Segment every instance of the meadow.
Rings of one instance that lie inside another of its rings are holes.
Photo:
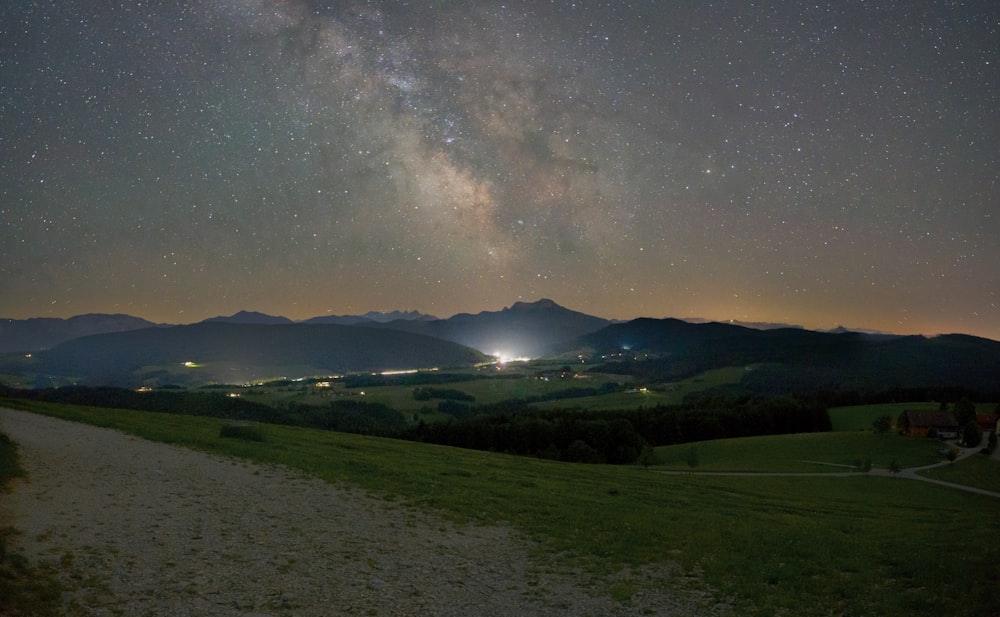
[[[995,492],[1000,492],[1000,461],[983,455],[976,455],[957,462],[952,465],[944,466],[918,472],[921,475],[929,478],[971,486]]]
[[[907,438],[892,432],[881,436],[870,432],[849,432],[817,433],[753,437],[709,441],[660,447],[654,449],[656,463],[668,469],[689,469],[688,459],[693,448],[697,454],[697,471],[733,472],[737,471],[798,473],[807,472],[834,472],[861,471],[869,464],[873,467],[888,469],[894,459],[900,468],[928,465],[944,460],[939,453],[942,446],[936,440]]]
[[[626,391],[602,395],[569,399],[562,399],[538,403],[532,406],[541,409],[577,408],[593,411],[599,411],[682,404],[685,396],[720,386],[738,384],[747,370],[741,366],[710,370],[695,376],[668,384],[657,385],[655,389],[626,389]]]
[[[738,384],[745,373],[744,366],[710,370],[696,376],[652,389],[633,387],[632,376],[600,373],[580,373],[575,377],[571,374],[560,376],[559,366],[529,365],[512,369],[523,373],[522,378],[500,379],[485,377],[447,384],[447,388],[457,390],[474,397],[474,405],[489,405],[512,400],[541,397],[572,389],[599,388],[602,384],[613,383],[620,387],[620,391],[590,396],[562,398],[532,403],[531,407],[538,409],[556,409],[577,408],[592,411],[617,410],[680,404],[687,395],[723,385]],[[420,401],[413,398],[414,385],[394,385],[347,388],[334,380],[332,389],[320,389],[308,384],[266,385],[249,388],[233,388],[249,400],[275,406],[286,405],[290,402],[314,405],[323,405],[342,396],[363,397],[366,402],[379,403],[408,414],[419,413],[425,421],[448,418],[435,412],[438,400]]]
[[[846,431],[871,430],[873,421],[882,416],[889,416],[894,424],[901,413],[908,410],[921,411],[935,411],[939,409],[939,403],[933,402],[906,402],[902,403],[896,403],[874,404],[829,408],[829,413],[834,431]]]
[[[390,502],[431,508],[459,521],[505,523],[539,543],[539,560],[555,557],[561,565],[581,568],[623,602],[647,584],[697,590],[731,605],[735,614],[774,615],[990,615],[994,605],[1000,545],[985,540],[1000,532],[996,499],[914,481],[860,475],[848,478],[721,477],[695,474],[664,475],[656,467],[580,465],[283,426],[258,425],[260,440],[219,437],[225,421],[201,417],[10,401],[6,405],[123,430],[143,437],[270,464],[285,464],[332,482],[358,485]],[[765,452],[786,449],[789,456],[800,456],[796,447],[765,442]],[[886,438],[886,445],[902,458],[905,447]],[[810,443],[810,458],[824,455]],[[712,455],[699,452],[707,467]]]

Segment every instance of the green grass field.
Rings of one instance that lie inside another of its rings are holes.
[[[665,390],[626,391],[594,396],[570,398],[533,403],[532,407],[539,409],[581,408],[592,411],[599,411],[680,404],[686,395],[718,386],[739,383],[746,371],[744,367],[730,367],[712,370],[672,384]],[[582,372],[578,378],[550,376],[546,379],[534,375],[540,368],[532,367],[522,378],[510,379],[483,378],[434,386],[458,390],[475,397],[474,405],[487,405],[513,399],[524,399],[576,388],[597,388],[607,382],[622,384],[627,388],[632,381],[630,376]],[[243,396],[250,400],[274,406],[280,406],[292,402],[317,405],[324,405],[337,396],[360,396],[363,391],[364,401],[383,404],[407,414],[436,408],[438,400],[418,401],[413,398],[414,385],[362,387],[344,389],[340,383],[330,390],[321,390],[309,385],[292,385],[272,387],[267,386],[243,389]],[[550,372],[558,373],[558,366]]]
[[[634,409],[640,407],[654,407],[658,405],[673,405],[680,404],[686,395],[718,386],[736,384],[741,381],[746,372],[743,366],[710,370],[694,377],[678,381],[665,390],[653,390],[621,392],[604,395],[542,402],[532,406],[541,409],[580,408],[592,411],[600,411],[622,409]],[[613,376],[608,376],[611,381]]]
[[[978,454],[958,462],[953,465],[945,466],[919,472],[921,475],[931,478],[975,487],[1000,493],[1000,461],[991,458],[983,455]]]
[[[850,431],[871,430],[873,422],[880,416],[887,415],[891,418],[894,426],[899,414],[907,410],[934,411],[939,408],[939,403],[933,402],[911,402],[909,403],[897,403],[862,405],[842,407],[837,407],[829,409],[832,426],[834,431]]]
[[[434,509],[460,521],[506,523],[540,543],[543,552],[601,577],[619,572],[622,567],[662,563],[680,565],[682,572],[656,584],[698,587],[733,603],[735,615],[938,615],[981,616],[995,611],[996,565],[1000,560],[1000,545],[984,540],[1000,532],[996,500],[921,482],[867,476],[822,478],[718,477],[691,474],[665,475],[640,467],[587,466],[281,426],[261,426],[265,442],[218,437],[223,421],[209,418],[31,403],[7,402],[39,412],[116,428],[148,438],[300,469],[332,482],[356,484],[384,498]],[[798,456],[799,449],[774,442],[764,449]],[[812,443],[810,457],[822,455]],[[708,467],[710,450],[700,455]],[[636,588],[651,582],[635,579]]]
[[[293,401],[304,404],[323,405],[342,396],[361,397],[367,402],[383,404],[407,414],[426,409],[436,409],[439,399],[420,401],[413,398],[414,385],[384,386],[345,388],[340,384],[331,389],[320,389],[310,385],[291,384],[287,386],[243,388],[242,395],[249,400],[277,406]],[[474,405],[487,405],[513,399],[521,399],[549,394],[572,388],[596,388],[606,382],[629,381],[629,377],[595,374],[581,379],[555,377],[546,380],[526,375],[520,378],[510,379],[481,378],[468,381],[431,385],[435,387],[458,390],[475,397]]]
[[[660,447],[654,449],[657,464],[665,469],[689,470],[688,457],[692,447],[697,451],[697,471],[808,472],[840,472],[851,471],[869,459],[873,467],[888,468],[893,459],[903,468],[932,464],[944,459],[938,454],[941,444],[935,440],[902,437],[894,433],[879,436],[869,432],[834,432],[727,439]]]

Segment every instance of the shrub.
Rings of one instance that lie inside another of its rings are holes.
[[[981,444],[983,432],[975,420],[969,420],[964,426],[962,430],[962,441],[965,443],[966,447],[975,447]]]

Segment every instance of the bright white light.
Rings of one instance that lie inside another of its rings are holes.
[[[502,365],[514,362],[526,362],[532,360],[532,357],[522,356],[517,356],[503,352],[496,351],[492,355],[497,358],[497,363]]]

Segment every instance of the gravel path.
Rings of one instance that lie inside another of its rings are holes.
[[[671,597],[649,589],[664,589],[669,576],[664,572],[630,573],[631,581],[641,578],[640,590],[626,605],[609,598],[603,590],[589,590],[585,577],[530,559],[531,545],[506,527],[458,526],[428,512],[380,500],[360,490],[332,485],[284,468],[262,466],[144,440],[116,431],[0,408],[0,429],[19,444],[22,464],[30,475],[0,501],[0,524],[11,524],[23,532],[15,541],[15,549],[37,562],[56,564],[68,590],[65,600],[68,611],[98,616],[263,616],[398,615],[475,616],[687,615],[699,612]]]

